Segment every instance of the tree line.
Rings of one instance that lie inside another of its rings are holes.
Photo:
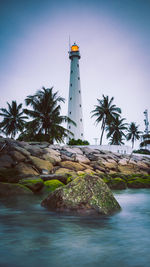
[[[11,104],[7,102],[7,108],[0,108],[0,115],[3,119],[0,123],[0,131],[7,137],[15,138],[18,133],[19,135],[18,140],[25,141],[47,141],[52,144],[56,141],[57,142],[64,142],[65,138],[73,134],[61,124],[67,122],[76,125],[68,116],[61,116],[61,106],[60,104],[65,102],[65,99],[59,96],[58,92],[54,92],[53,88],[47,88],[43,87],[42,89],[37,91],[34,95],[30,95],[25,99],[25,103],[28,108],[22,108],[22,103],[18,105],[16,101],[12,101]],[[97,99],[97,104],[91,112],[91,117],[96,117],[96,124],[102,123],[101,124],[100,146],[102,143],[103,137],[105,130],[107,135],[106,136],[109,141],[109,144],[114,145],[119,145],[124,144],[124,140],[131,140],[133,149],[134,145],[134,141],[140,139],[142,133],[139,129],[139,125],[132,121],[131,124],[125,123],[126,119],[121,117],[121,109],[114,104],[114,98],[102,95],[102,99]]]

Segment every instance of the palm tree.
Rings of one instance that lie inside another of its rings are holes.
[[[117,117],[106,127],[106,131],[108,131],[107,136],[107,138],[110,138],[110,140],[109,144],[114,145],[119,145],[124,144],[123,139],[124,136],[125,138],[125,134],[124,131],[127,130],[127,123],[124,123],[125,118],[119,119],[119,117]]]
[[[72,133],[70,131],[65,128],[61,125],[64,122],[70,122],[75,125],[75,123],[70,119],[66,116],[64,116],[60,115],[61,107],[59,103],[65,101],[63,97],[58,96],[58,92],[53,93],[53,87],[51,88],[47,88],[47,90],[44,86],[41,90],[37,91],[38,92],[34,95],[27,96],[25,100],[27,106],[30,106],[34,109],[24,109],[24,112],[33,119],[33,120],[27,123],[27,132],[29,131],[35,134],[42,135],[44,135],[46,140],[52,143],[53,143],[55,139],[58,143],[59,142],[63,141],[64,137],[67,137],[68,133]]]
[[[17,103],[16,101],[12,101],[12,102],[10,105],[7,101],[8,109],[8,110],[5,108],[1,108],[0,111],[1,111],[0,115],[5,118],[3,120],[0,124],[1,130],[6,136],[10,136],[11,138],[15,138],[16,134],[20,131],[22,131],[25,125],[25,119],[27,119],[27,116],[24,116],[23,113],[22,108],[22,104],[17,105]]]
[[[132,143],[132,147],[133,149],[134,145],[135,140],[139,140],[141,136],[140,135],[142,132],[138,130],[139,125],[135,125],[137,124],[135,122],[131,122],[131,124],[130,124],[128,129],[128,133],[126,137],[126,138],[129,142],[130,139]]]
[[[120,112],[121,114],[121,109],[117,107],[113,104],[112,103],[114,99],[113,96],[109,101],[109,97],[103,95],[103,99],[97,99],[98,103],[98,105],[95,105],[95,109],[93,110],[92,111],[93,115],[91,117],[97,116],[96,122],[97,124],[102,121],[101,128],[102,131],[100,139],[100,145],[102,144],[102,140],[104,132],[106,125],[109,125],[113,119],[114,119],[119,116]]]

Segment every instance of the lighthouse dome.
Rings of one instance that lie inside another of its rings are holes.
[[[71,51],[75,52],[80,50],[79,49],[79,48],[76,44],[75,42],[71,47]]]

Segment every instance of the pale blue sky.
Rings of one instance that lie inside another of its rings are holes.
[[[115,98],[114,103],[122,109],[122,116],[126,118],[128,123],[134,121],[139,124],[142,131],[144,128],[143,117],[143,112],[147,107],[150,111],[150,41],[150,1],[146,0],[123,0],[119,1],[111,0],[100,1],[96,0],[90,1],[76,1],[20,0],[0,0],[0,90],[1,94],[0,101],[0,107],[6,106],[6,101],[17,100],[18,103],[23,102],[26,96],[30,94],[34,94],[36,90],[43,86],[48,87],[54,86],[54,89],[59,91],[60,95],[66,98],[66,103],[62,107],[63,114],[67,113],[67,102],[69,86],[69,72],[70,64],[68,56],[68,41],[70,33],[72,44],[75,40],[80,47],[81,56],[80,65],[81,86],[82,90],[85,140],[86,139],[93,143],[95,137],[99,137],[100,131],[100,126],[95,127],[94,123],[94,119],[90,119],[90,112],[97,103],[96,99],[102,97],[102,94]],[[103,143],[108,143],[105,139]]]

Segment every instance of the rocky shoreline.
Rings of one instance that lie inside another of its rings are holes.
[[[57,188],[67,185],[73,181],[78,177],[84,177],[89,174],[91,180],[95,176],[102,179],[105,184],[111,189],[142,188],[150,188],[150,158],[144,157],[124,155],[119,154],[106,151],[101,151],[97,149],[92,149],[88,147],[77,147],[54,145],[45,142],[37,143],[29,142],[31,143],[17,141],[6,138],[0,138],[0,196],[5,196],[23,194],[42,194],[45,196]]]

